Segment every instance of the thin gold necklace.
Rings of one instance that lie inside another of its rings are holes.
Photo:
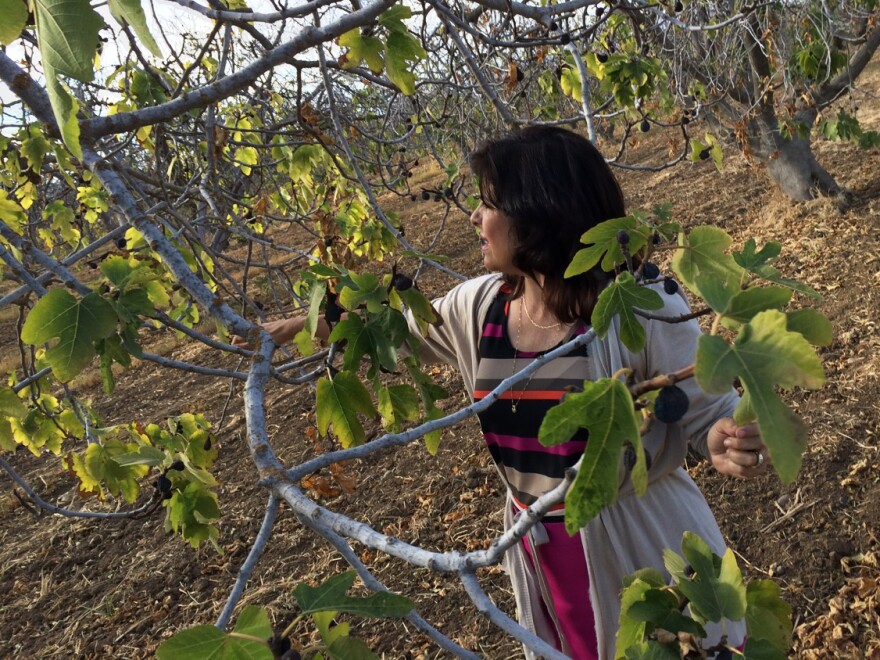
[[[525,297],[523,293],[521,306],[525,308],[525,312],[528,319],[531,324],[536,328],[544,330],[548,330],[559,327],[563,324],[560,321],[554,324],[545,326],[537,323],[533,320],[526,304]]]
[[[528,387],[537,370],[531,373],[524,386],[519,391],[519,398],[515,400],[513,398],[513,390],[511,390],[511,413],[516,415],[518,404],[522,401],[524,394]],[[518,350],[513,346],[514,354],[511,376],[517,373],[516,366]],[[525,307],[523,298],[523,304],[520,308],[518,329],[522,337],[522,308]]]

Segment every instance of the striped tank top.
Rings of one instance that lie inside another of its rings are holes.
[[[478,415],[486,443],[492,457],[505,480],[518,507],[525,508],[561,482],[567,469],[576,463],[586,447],[587,431],[581,428],[567,443],[546,448],[538,440],[538,430],[547,411],[557,404],[568,388],[581,389],[588,374],[588,347],[582,346],[542,366],[529,381],[516,384],[487,409]],[[482,400],[503,380],[524,368],[546,352],[524,352],[515,350],[508,336],[508,314],[510,306],[510,290],[504,285],[490,307],[483,326],[479,347],[480,360],[475,383],[474,401]],[[566,341],[587,331],[586,323],[578,322]],[[564,504],[559,503],[549,515],[558,516],[564,514]]]

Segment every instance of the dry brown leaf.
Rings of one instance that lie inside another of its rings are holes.
[[[508,66],[507,74],[505,80],[505,90],[508,94],[513,92],[517,84],[519,77],[519,68],[515,62],[511,61]]]
[[[326,498],[332,498],[337,496],[342,492],[340,488],[331,484],[327,478],[321,475],[315,474],[307,477],[302,480],[302,486],[315,496]]]
[[[329,466],[332,478],[345,494],[351,494],[356,490],[357,480],[355,476],[345,470],[344,463],[334,463]]]

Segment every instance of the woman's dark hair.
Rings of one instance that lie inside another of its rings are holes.
[[[601,154],[587,139],[571,131],[553,127],[528,127],[503,138],[487,142],[470,156],[471,169],[478,179],[483,203],[502,211],[510,220],[514,246],[513,263],[517,269],[532,276],[544,275],[544,302],[561,322],[570,323],[578,319],[589,321],[599,293],[614,276],[597,266],[584,274],[566,279],[563,274],[576,252],[584,246],[580,242],[581,235],[600,222],[626,215],[622,190]],[[523,293],[524,283],[522,276],[504,275],[516,298]]]

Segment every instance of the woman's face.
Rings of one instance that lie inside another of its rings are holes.
[[[470,218],[479,235],[484,265],[488,270],[508,274],[521,274],[513,265],[514,242],[511,236],[511,224],[509,219],[501,210],[481,202]]]

